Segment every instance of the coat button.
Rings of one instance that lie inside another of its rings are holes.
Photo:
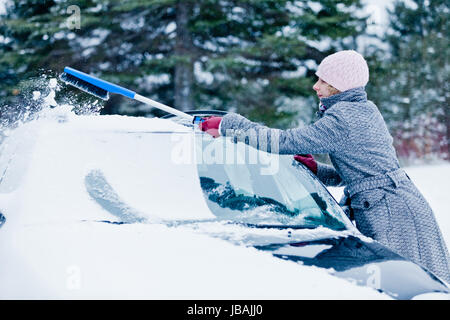
[[[364,208],[369,208],[370,207],[370,203],[368,201],[364,201],[363,204]]]

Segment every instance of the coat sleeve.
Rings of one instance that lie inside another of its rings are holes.
[[[333,166],[328,165],[321,163],[317,163],[318,165],[317,169],[317,173],[316,175],[321,182],[327,186],[331,186],[335,187],[344,186],[345,184],[344,182],[337,172]]]
[[[342,116],[338,113],[334,112],[330,109],[322,118],[311,125],[300,128],[288,129],[289,130],[274,129],[252,122],[242,116],[235,114],[228,114],[221,120],[220,131],[221,135],[234,137],[235,140],[243,142],[261,150],[272,153],[285,154],[289,154],[330,153],[338,150],[348,134],[348,129]]]

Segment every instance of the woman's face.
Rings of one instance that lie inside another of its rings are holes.
[[[314,84],[313,88],[316,92],[319,98],[325,98],[333,95],[337,93],[339,93],[339,91],[321,79],[319,78],[317,82]]]

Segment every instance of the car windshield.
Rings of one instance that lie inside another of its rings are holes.
[[[322,226],[335,230],[343,230],[348,228],[347,219],[343,211],[320,182],[306,169],[295,161],[292,156],[271,154],[256,149],[240,142],[234,142],[229,138],[222,137],[215,139],[208,135],[196,133],[196,154],[201,186],[209,208],[219,218],[235,221],[258,226],[265,226],[307,228]]]

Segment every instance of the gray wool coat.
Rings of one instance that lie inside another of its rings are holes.
[[[317,177],[327,186],[345,186],[344,192],[351,200],[356,226],[361,233],[380,242],[399,254],[427,268],[440,278],[450,283],[450,260],[448,251],[432,210],[427,202],[400,166],[392,144],[393,140],[380,113],[374,103],[368,100],[363,86],[343,92],[320,100],[327,110],[318,112],[320,119],[311,125],[287,130],[273,129],[254,123],[239,115],[231,113],[223,117],[220,126],[221,135],[231,136],[238,140],[268,152],[283,154],[329,154],[333,166],[318,163]]]

